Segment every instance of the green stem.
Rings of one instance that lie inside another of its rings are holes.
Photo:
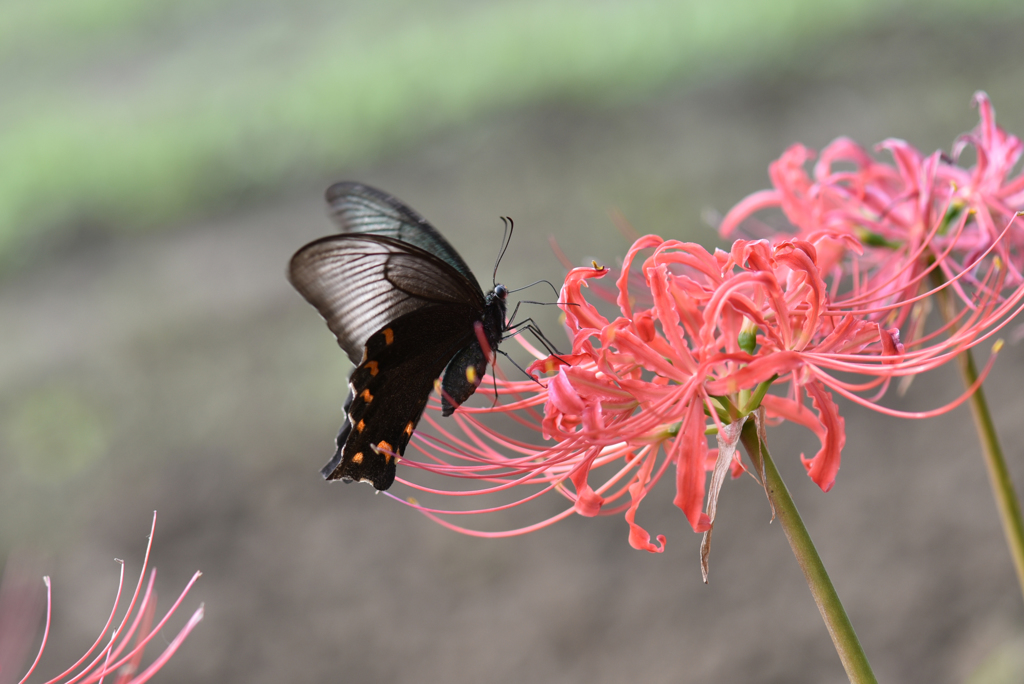
[[[972,414],[981,443],[983,456],[1006,539],[1015,567],[1019,584],[1024,595],[1024,522],[1019,501],[1011,478],[982,387],[979,386],[969,400]],[[966,388],[977,382],[978,374],[971,350],[967,350],[958,355],[958,364]]]
[[[854,629],[819,556],[787,488],[773,462],[765,445],[759,441],[754,420],[748,420],[742,429],[741,440],[756,466],[758,462],[758,452],[763,460],[766,490],[798,563],[803,572],[815,602],[825,623],[850,682],[854,684],[877,683],[876,679]]]
[[[981,445],[983,456],[1002,525],[1021,589],[1024,596],[1024,522],[1019,501],[1005,459],[983,389],[980,385],[968,400]],[[970,349],[960,352],[957,358],[962,379],[966,388],[972,387],[978,378],[977,368]],[[949,323],[955,316],[952,298],[947,294],[948,289],[938,291],[938,299],[944,319]],[[932,282],[939,285],[945,281],[936,268],[932,273]]]

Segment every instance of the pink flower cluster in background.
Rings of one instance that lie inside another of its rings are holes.
[[[201,573],[196,572],[168,611],[154,624],[156,613],[155,568],[149,573],[149,583],[145,582],[156,519],[155,512],[148,545],[137,585],[123,616],[113,632],[109,631],[118,613],[124,587],[124,565],[122,561],[118,587],[111,612],[97,639],[81,658],[46,684],[91,684],[108,680],[117,684],[141,684],[147,681],[168,662],[192,630],[203,619],[203,606],[199,607],[166,645],[163,650],[143,671],[139,671],[145,649],[160,632],[181,604]],[[33,593],[26,584],[30,578],[20,576],[12,577],[10,567],[4,576],[3,588],[0,592],[0,640],[10,644],[17,640],[17,648],[7,650],[0,648],[0,681],[15,681],[11,675],[20,664],[22,653],[38,624],[36,614],[31,610]],[[18,682],[24,684],[35,670],[41,659],[50,633],[51,601],[51,585],[49,577],[45,577],[46,597],[46,617],[39,649],[28,670]]]
[[[790,234],[810,240],[820,240],[821,268],[838,286],[845,274],[864,289],[863,278],[873,279],[876,293],[887,288],[894,297],[908,299],[916,296],[922,271],[935,267],[948,280],[959,280],[954,288],[969,305],[972,291],[978,284],[973,272],[985,256],[998,257],[1004,274],[1000,285],[1014,289],[1020,286],[1024,255],[1024,222],[1016,213],[1024,208],[1024,175],[1010,176],[1024,149],[1020,140],[996,126],[994,110],[986,94],[980,92],[974,97],[981,117],[977,128],[959,139],[953,149],[953,160],[939,150],[927,156],[903,140],[888,139],[876,148],[892,156],[892,163],[877,160],[858,144],[842,136],[826,147],[813,166],[813,175],[805,168],[817,155],[799,143],[790,147],[768,170],[774,188],[754,193],[737,204],[722,220],[721,235],[730,236],[759,210],[781,208],[793,231],[769,231],[771,240]],[[977,162],[968,169],[955,163],[968,146],[974,149]]]

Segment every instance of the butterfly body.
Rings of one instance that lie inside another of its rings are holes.
[[[397,461],[404,453],[439,375],[441,379],[442,413],[447,416],[475,392],[506,329],[506,288],[498,284],[486,297],[460,256],[428,222],[390,195],[361,184],[339,183],[329,189],[326,196],[342,232],[316,240],[300,249],[291,260],[288,275],[293,285],[321,314],[355,365],[349,379],[349,395],[344,407],[346,418],[337,436],[335,457],[321,470],[325,478],[370,482],[378,491],[388,489],[394,481]]]

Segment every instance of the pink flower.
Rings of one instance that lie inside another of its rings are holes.
[[[1024,267],[1024,224],[1016,213],[1024,208],[1024,175],[1010,175],[1022,152],[1022,141],[998,128],[990,101],[982,91],[975,95],[981,119],[977,129],[961,138],[953,148],[956,159],[968,144],[977,150],[975,166],[964,169],[939,151],[926,156],[904,141],[891,138],[877,147],[891,155],[892,163],[876,161],[866,150],[847,138],[839,138],[824,149],[809,175],[805,167],[816,155],[803,145],[794,145],[769,167],[773,189],[754,193],[736,205],[724,218],[719,230],[728,236],[760,210],[779,207],[794,227],[796,235],[819,244],[820,265],[833,285],[834,300],[841,301],[844,278],[860,291],[848,295],[864,302],[863,292],[871,292],[874,302],[910,301],[921,288],[922,278],[936,268],[969,308],[979,284],[973,272],[983,266],[983,257],[999,260],[999,268],[1006,271],[998,285],[1012,292],[1021,284]]]
[[[118,684],[143,684],[163,667],[203,616],[203,606],[199,607],[186,624],[145,670],[138,672],[145,648],[160,631],[179,606],[201,573],[197,572],[164,616],[154,625],[156,609],[156,595],[153,589],[156,573],[154,568],[143,589],[156,520],[155,514],[139,580],[123,618],[111,635],[107,636],[119,606],[124,586],[124,565],[122,561],[118,588],[110,615],[93,645],[81,658],[48,684],[63,682],[82,684],[101,682],[105,678]],[[30,635],[36,626],[31,610],[24,610],[32,601],[25,599],[31,595],[24,586],[25,578],[12,578],[5,572],[4,590],[0,592],[0,640],[7,635]],[[49,635],[51,586],[49,577],[44,577],[47,598],[45,628],[38,652],[28,671],[18,684],[25,682],[35,669],[41,658]],[[0,660],[0,680],[19,665],[20,654],[0,651],[0,655],[10,656],[12,660]]]
[[[882,412],[913,417],[932,416],[960,404],[969,394],[931,412],[904,415],[876,403],[891,378],[910,375],[941,365],[1003,324],[1019,300],[979,299],[959,330],[943,339],[932,336],[912,350],[901,343],[898,330],[878,323],[904,305],[875,303],[870,312],[833,304],[819,264],[818,244],[835,245],[835,237],[820,234],[814,240],[736,241],[729,253],[647,235],[630,248],[617,283],[617,310],[611,319],[583,295],[590,281],[608,276],[607,268],[575,268],[566,278],[560,299],[572,343],[571,353],[560,357],[538,355],[529,371],[547,375],[545,387],[529,381],[501,382],[499,392],[510,401],[490,409],[459,409],[455,431],[427,415],[441,437],[417,436],[412,443],[423,459],[407,453],[405,473],[427,472],[459,478],[476,487],[451,491],[399,479],[424,494],[505,495],[512,499],[484,508],[459,510],[432,508],[411,499],[408,503],[453,529],[486,536],[503,536],[531,531],[569,515],[625,514],[631,545],[640,550],[663,551],[664,536],[655,542],[636,520],[639,504],[658,480],[674,467],[676,502],[695,532],[710,531],[719,481],[705,497],[707,471],[742,473],[735,447],[740,425],[750,416],[771,421],[792,420],[811,429],[821,441],[817,454],[802,460],[811,479],[826,492],[834,485],[845,440],[845,426],[833,398],[833,391]],[[535,524],[506,532],[478,532],[453,524],[446,517],[508,510],[554,490],[571,503],[563,512]],[[543,443],[510,439],[481,417],[499,412],[538,432]],[[642,252],[650,252],[640,266],[642,288],[638,291],[634,268]],[[718,453],[708,447],[708,434],[718,434]],[[840,237],[856,248],[855,237]]]
[[[663,551],[664,536],[655,541],[636,520],[641,500],[668,471],[675,475],[675,501],[694,531],[710,534],[724,474],[744,472],[736,448],[743,422],[753,417],[761,435],[766,422],[793,421],[810,429],[821,443],[816,455],[800,456],[810,478],[825,492],[833,486],[840,466],[846,428],[834,399],[835,393],[887,415],[921,418],[942,414],[966,400],[989,372],[994,354],[977,382],[954,401],[930,411],[906,414],[879,404],[891,381],[933,369],[990,337],[1018,313],[1024,301],[1022,225],[1016,213],[1024,204],[1024,180],[1009,177],[1021,154],[1021,142],[997,128],[988,98],[978,93],[981,124],[957,144],[956,155],[967,144],[978,149],[977,164],[964,169],[940,153],[924,155],[901,140],[882,143],[894,161],[881,163],[854,142],[841,137],[824,149],[811,174],[806,170],[815,153],[797,144],[770,167],[773,189],[753,194],[730,211],[720,227],[725,235],[763,209],[779,207],[794,226],[794,235],[773,235],[770,240],[737,240],[728,253],[652,236],[640,237],[628,252],[614,288],[588,285],[610,274],[598,266],[570,271],[560,296],[572,345],[570,355],[537,356],[529,369],[546,383],[501,381],[496,387],[507,402],[488,409],[460,409],[453,429],[427,415],[440,437],[417,435],[404,472],[458,477],[466,487],[454,489],[401,480],[425,495],[508,497],[493,505],[437,509],[410,499],[408,503],[453,529],[488,536],[519,535],[575,513],[586,516],[624,513],[634,548]],[[545,520],[509,531],[476,531],[454,524],[449,517],[498,512],[536,500],[547,492],[558,492],[570,506]],[[955,292],[963,304],[939,330],[926,330],[929,300],[944,290]],[[501,414],[536,432],[534,441],[508,438],[484,414]],[[584,296],[584,287],[618,309],[610,313]],[[716,434],[717,451],[707,443]]]

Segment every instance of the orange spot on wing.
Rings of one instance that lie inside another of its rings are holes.
[[[357,452],[352,458],[352,463],[357,464],[361,464],[363,460],[363,453],[361,452]]]
[[[367,403],[372,402],[373,396],[368,389],[364,389],[360,396]]]
[[[385,456],[386,462],[390,462],[393,455],[393,449],[391,444],[386,441],[381,440],[376,446],[376,450],[381,453]]]
[[[412,433],[414,429],[414,424],[411,420],[407,425],[404,431],[407,436],[411,436]]]
[[[356,425],[356,429],[358,432],[362,432],[364,430],[365,426],[365,422],[364,420],[360,420],[358,424]]]
[[[386,345],[392,344],[394,338],[394,334],[392,328],[385,328],[382,332],[385,338]]]
[[[369,371],[372,376],[376,376],[379,370],[377,361],[369,361],[366,363],[366,367]]]

